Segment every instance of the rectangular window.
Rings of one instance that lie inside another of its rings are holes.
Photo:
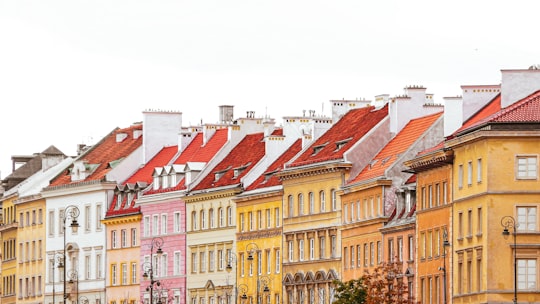
[[[522,231],[536,231],[537,229],[537,208],[535,207],[517,207],[517,230]]]
[[[354,268],[355,262],[354,246],[350,246],[350,268]]]
[[[192,273],[196,273],[198,268],[197,265],[198,267],[197,257],[197,253],[195,252],[194,251],[191,255],[191,271]]]
[[[149,216],[145,216],[143,222],[143,232],[144,236],[149,236],[150,234],[150,218]]]
[[[332,258],[336,257],[337,240],[336,236],[332,235],[334,236],[331,236],[331,256]]]
[[[364,267],[367,267],[369,264],[369,252],[368,243],[364,243],[363,247],[364,247],[363,253],[364,257]]]
[[[398,245],[397,252],[398,261],[401,262],[403,261],[403,240],[402,238],[398,238],[397,241],[397,247]]]
[[[460,212],[458,214],[458,238],[463,238],[463,214],[464,213]]]
[[[54,235],[55,225],[55,214],[54,210],[50,210],[52,211],[49,211],[49,226],[48,228],[49,236],[53,236]]]
[[[152,224],[152,235],[158,235],[159,233],[159,215],[153,215]]]
[[[467,229],[467,237],[471,237],[472,235],[472,210],[468,210],[467,215],[468,226]]]
[[[427,208],[427,204],[426,189],[425,187],[422,187],[421,192],[421,201],[422,209],[426,209]]]
[[[370,242],[370,265],[373,266],[374,264],[375,257],[374,254],[375,256],[374,242]]]
[[[117,232],[118,231],[114,230],[112,231],[111,232],[111,246],[113,249],[117,248],[118,244],[117,246]]]
[[[280,263],[281,265],[280,258],[280,251],[281,250],[277,249],[275,251],[275,273],[280,273]]]
[[[102,208],[101,204],[97,204],[96,207],[96,229],[97,231],[101,231],[102,227]]]
[[[299,255],[299,261],[303,261],[304,259],[304,240],[302,239],[300,239],[298,244],[299,250],[298,249]]]
[[[315,258],[315,240],[314,238],[310,238],[309,241],[309,248],[310,260],[314,260]]]
[[[432,185],[429,185],[428,188],[428,204],[429,208],[432,208],[433,206],[433,196]]]
[[[483,230],[482,227],[483,220],[482,207],[478,207],[477,210],[477,234],[480,235],[481,235]]]
[[[270,209],[266,209],[265,213],[266,215],[265,220],[266,224],[266,228],[271,228],[271,211]]]
[[[477,183],[481,183],[482,181],[482,159],[480,158],[478,159],[477,160],[477,171],[476,169],[477,180],[476,178]]]
[[[168,227],[167,221],[167,214],[162,214],[161,217],[161,234],[167,234],[167,225]]]
[[[380,264],[382,261],[382,246],[381,241],[377,241],[377,264]]]
[[[95,259],[96,257],[96,278],[99,279],[103,278],[102,262],[103,262],[102,258],[102,254],[101,253],[97,253]]]
[[[443,182],[443,199],[442,197],[443,204],[447,204],[448,203],[447,196],[448,190],[448,186],[447,182]]]
[[[127,243],[127,231],[124,229],[122,229],[121,232],[121,246],[124,248],[128,246]]]
[[[111,267],[111,282],[113,286],[116,286],[117,284],[117,266],[116,264],[112,264]]]
[[[84,260],[85,268],[84,266],[85,272],[85,279],[90,279],[91,273],[91,268],[90,255],[85,255]]]
[[[275,221],[275,227],[280,227],[281,223],[280,225],[280,216],[281,218],[280,210],[279,208],[275,208],[274,213],[275,213],[274,215],[275,219],[274,223]]]
[[[319,259],[324,259],[325,257],[325,250],[326,250],[325,238],[326,237],[322,236],[320,237],[319,238]]]
[[[463,188],[463,166],[461,163],[458,167],[458,188]]]
[[[425,232],[421,232],[420,237],[420,253],[422,254],[419,256],[423,259],[427,258],[426,257],[426,237]]]
[[[272,265],[271,255],[271,251],[270,250],[266,250],[266,273],[269,274],[271,273]]]
[[[438,182],[435,186],[435,204],[436,206],[440,206],[441,205],[440,194],[441,194],[440,191],[440,185]]]
[[[180,212],[175,212],[174,215],[174,232],[178,233],[178,232],[182,231],[180,229],[181,221]]]
[[[205,252],[201,252],[199,253],[200,267],[200,271],[202,272],[206,272],[206,256]]]
[[[517,156],[516,161],[516,179],[536,179],[537,177],[538,167],[537,156]]]
[[[131,263],[131,284],[136,284],[137,282],[137,263]]]
[[[349,261],[348,247],[344,247],[343,250],[344,267],[344,269],[348,269],[349,267],[348,263]]]
[[[470,160],[467,164],[467,185],[470,186],[472,185],[472,176],[473,172],[472,163]]]
[[[122,285],[127,285],[128,279],[128,267],[126,263],[122,263],[121,268],[122,266],[122,276],[121,281],[122,279]]]
[[[218,270],[223,270],[224,268],[224,262],[225,256],[224,258],[223,250],[218,250],[217,252]],[[229,265],[229,260],[227,260],[227,265]]]
[[[293,262],[294,260],[294,252],[293,241],[288,241],[288,256],[289,262]]]
[[[408,259],[409,261],[413,261],[414,259],[414,237],[412,236],[408,236]]]
[[[214,252],[215,251],[211,250],[209,252],[209,271],[215,271],[215,257]]]
[[[362,249],[361,245],[357,245],[356,248],[356,264],[359,269],[362,265],[362,260],[361,255]]]
[[[245,224],[244,213],[241,213],[240,216],[240,224],[239,222],[240,228],[240,232],[244,232],[245,230]]]
[[[136,228],[132,228],[131,231],[131,246],[133,247],[137,245],[137,238],[138,238],[137,234],[137,230]]]
[[[85,232],[90,232],[91,230],[91,207],[89,206],[85,206]]]

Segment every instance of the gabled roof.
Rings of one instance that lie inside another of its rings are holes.
[[[191,143],[186,148],[174,163],[175,164],[185,164],[188,162],[207,162],[211,160],[215,155],[223,146],[227,142],[228,136],[228,129],[218,129],[212,136],[204,146],[203,143],[203,133],[198,133]]]
[[[200,182],[193,190],[200,190],[233,185],[241,183],[241,178],[254,167],[265,154],[265,142],[263,141],[264,135],[263,133],[256,133],[254,134],[246,135],[238,145],[234,147],[232,151],[207,175]]]
[[[267,170],[250,185],[248,186],[247,191],[252,190],[280,185],[281,185],[281,181],[277,176],[276,178],[276,173],[282,170],[285,163],[292,159],[295,155],[301,151],[302,144],[302,140],[299,139],[290,147],[267,168]]]
[[[178,146],[172,146],[170,147],[165,147],[157,154],[145,165],[128,178],[124,184],[132,184],[138,182],[145,182],[149,185],[152,181],[152,175],[156,167],[161,167],[169,163],[173,158],[176,154],[178,150]]]
[[[469,128],[475,125],[482,120],[491,115],[500,111],[501,109],[501,94],[499,94],[466,121],[463,124],[454,134],[460,133],[460,132]]]
[[[388,104],[378,110],[372,106],[351,110],[347,113],[327,131],[321,136],[292,163],[287,165],[287,167],[295,167],[337,159],[341,159],[344,153],[348,150],[374,127],[388,116]]]
[[[113,169],[112,164],[128,156],[142,145],[142,135],[135,139],[133,136],[134,130],[142,130],[142,124],[137,124],[130,127],[122,129],[115,129],[94,146],[77,158],[74,162],[81,160],[86,161],[92,168],[92,173],[83,180],[71,181],[70,169],[66,170],[54,180],[52,181],[50,186],[57,186],[61,185],[74,184],[91,181],[103,180],[107,174]],[[125,134],[125,138],[117,143],[117,134]]]
[[[356,177],[349,182],[350,185],[362,181],[385,175],[385,171],[393,165],[399,158],[406,151],[442,116],[443,112],[440,112],[419,118],[413,119],[373,158],[370,165],[366,166]]]

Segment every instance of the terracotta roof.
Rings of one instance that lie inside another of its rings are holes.
[[[243,140],[205,177],[203,179],[193,190],[199,190],[232,185],[240,183],[242,177],[253,168],[265,154],[265,142],[263,141],[264,133],[257,133],[245,136]],[[221,177],[216,179],[216,175]]]
[[[55,186],[85,182],[97,180],[102,180],[111,169],[110,163],[120,160],[128,156],[134,151],[142,145],[142,136],[140,136],[136,139],[133,138],[133,131],[138,130],[142,130],[142,124],[138,124],[124,129],[115,129],[99,142],[74,161],[83,160],[88,161],[88,164],[96,165],[95,169],[86,179],[72,182],[69,170],[66,170],[55,179],[52,181],[50,186]],[[120,133],[126,134],[126,138],[118,143],[115,136]]]
[[[320,137],[301,155],[293,162],[286,167],[294,167],[336,159],[341,159],[346,151],[350,148],[383,119],[388,116],[388,104],[378,110],[372,106],[351,110],[347,113],[327,131]]]
[[[416,183],[417,179],[417,175],[416,174],[412,174],[414,175],[411,175],[407,181],[406,180],[405,184],[412,184]]]
[[[268,187],[274,186],[281,185],[281,181],[277,176],[276,178],[276,173],[282,170],[285,163],[287,162],[298,153],[301,151],[302,144],[302,140],[299,139],[290,147],[277,159],[268,168],[261,176],[250,185],[248,187],[246,190],[253,190]]]
[[[405,152],[442,116],[443,112],[440,112],[411,120],[375,157],[374,158],[370,165],[366,166],[356,177],[349,182],[349,184],[353,184],[362,181],[385,175],[385,171],[395,163],[401,155],[401,154]]]
[[[173,164],[185,164],[188,162],[207,162],[211,160],[215,155],[223,146],[227,142],[228,136],[228,129],[218,129],[207,142],[203,147],[203,133],[198,133],[191,143],[186,148],[179,157]]]
[[[463,127],[455,133],[457,134],[464,133],[490,123],[540,123],[540,91],[536,91],[536,92],[494,113],[487,113],[483,116],[479,116],[476,122]]]
[[[172,146],[170,147],[165,147],[157,154],[145,165],[137,171],[129,178],[128,178],[124,184],[132,184],[138,182],[145,182],[149,185],[153,179],[152,175],[155,168],[165,166],[171,161],[178,151],[178,146]]]
[[[466,121],[463,124],[454,134],[456,134],[477,124],[481,121],[487,117],[500,111],[501,109],[501,96],[499,93],[495,98],[483,107]]]
[[[198,133],[195,137],[174,162],[174,164],[186,164],[189,162],[209,162],[223,146],[224,146],[228,139],[228,129],[218,129],[207,142],[203,147],[203,133]],[[144,193],[146,195],[176,191],[186,189],[185,178],[182,178],[175,186],[166,188],[150,189]]]

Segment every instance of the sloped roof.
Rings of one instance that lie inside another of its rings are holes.
[[[71,182],[70,170],[66,170],[54,180],[52,181],[50,186],[55,186],[79,183],[104,179],[107,173],[112,170],[110,163],[116,162],[128,156],[142,145],[142,136],[140,136],[136,139],[133,138],[133,131],[138,130],[142,130],[142,124],[138,124],[122,129],[115,129],[90,149],[82,155],[78,157],[75,161],[80,160],[84,160],[91,164],[96,166],[95,170],[87,177],[83,180],[75,181]],[[115,136],[120,133],[126,134],[126,138],[118,143]]]
[[[196,136],[188,146],[182,153],[174,163],[175,164],[185,164],[188,162],[207,162],[211,160],[215,155],[223,146],[227,142],[228,136],[228,129],[218,129],[207,142],[204,146],[203,143],[203,134],[199,132]]]
[[[129,178],[128,178],[124,184],[132,184],[138,182],[145,182],[149,185],[152,181],[152,173],[156,167],[161,167],[167,165],[171,161],[178,151],[178,146],[171,146],[169,147],[165,147],[157,154],[145,165],[137,171]]]
[[[478,111],[466,121],[463,124],[458,130],[453,133],[456,134],[461,132],[477,124],[485,118],[498,112],[501,110],[501,94],[499,94]]]
[[[411,120],[373,159],[370,165],[366,166],[356,177],[349,182],[350,185],[362,181],[385,175],[385,171],[393,165],[403,153],[407,151],[442,115],[444,112],[440,112]]]
[[[290,147],[268,167],[267,170],[250,185],[248,186],[247,191],[252,190],[280,185],[281,185],[281,181],[277,176],[276,178],[276,173],[282,170],[285,163],[292,159],[295,155],[301,151],[302,145],[302,141],[303,140],[299,139]]]
[[[375,126],[385,118],[388,114],[388,104],[378,110],[372,106],[351,110],[347,113],[327,131],[320,137],[293,162],[286,167],[295,167],[342,158],[344,153],[349,149]]]
[[[465,125],[454,134],[462,134],[488,124],[495,123],[540,123],[540,91],[536,91],[536,92],[512,104],[507,107],[494,112],[495,113],[478,113],[477,120],[473,123]]]
[[[199,190],[232,185],[240,183],[243,176],[252,169],[265,154],[265,142],[263,141],[264,135],[263,133],[257,133],[253,134],[247,135],[242,140],[208,175],[207,174],[193,190]],[[216,174],[221,176],[216,181]],[[240,171],[235,175],[236,170]]]

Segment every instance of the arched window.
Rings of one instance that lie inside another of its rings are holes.
[[[206,217],[205,210],[201,210],[200,213],[201,229],[205,229],[207,228],[206,225]]]
[[[314,207],[315,202],[314,201],[314,194],[313,192],[309,192],[309,214],[313,214],[315,210]]]
[[[332,211],[336,211],[337,209],[337,194],[335,189],[332,189],[331,192],[332,207]]]
[[[218,210],[219,223],[219,227],[224,227],[225,223],[224,211],[222,207],[221,206]]]
[[[294,200],[292,195],[289,195],[288,198],[288,216],[289,218],[294,216]]]
[[[298,215],[304,215],[304,198],[302,193],[301,192],[298,196]]]
[[[215,220],[214,209],[211,208],[209,211],[209,224],[210,228],[215,228]]]
[[[325,193],[323,189],[319,194],[320,198],[320,212],[325,212],[326,210],[326,204]]]
[[[232,209],[229,205],[229,207],[227,207],[227,224],[228,226],[232,226],[233,224],[233,214]]]
[[[196,211],[193,211],[191,215],[191,226],[192,230],[197,230],[197,216]]]

